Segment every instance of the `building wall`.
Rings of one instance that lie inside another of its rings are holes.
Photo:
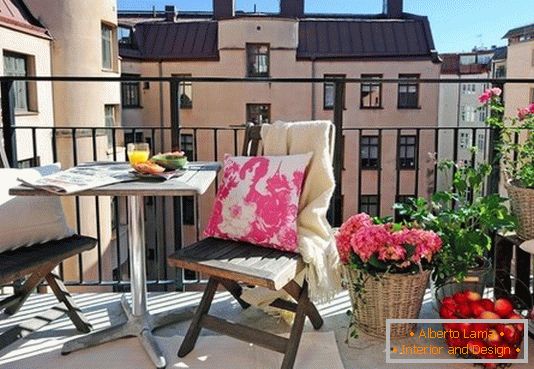
[[[362,73],[383,74],[383,78],[398,78],[399,74],[420,74],[422,78],[438,78],[441,65],[426,61],[323,61],[297,60],[296,51],[298,44],[298,24],[296,20],[273,18],[250,19],[245,17],[219,21],[219,61],[146,61],[122,60],[122,73],[169,77],[176,74],[188,74],[194,77],[236,77],[241,78],[246,76],[246,43],[270,43],[270,76],[277,78],[321,78],[326,74],[343,74],[351,78],[360,78]],[[192,86],[193,108],[180,110],[180,122],[184,133],[188,133],[186,127],[200,127],[242,125],[246,122],[246,103],[266,103],[271,105],[271,121],[295,121],[317,119],[333,119],[333,110],[324,110],[323,105],[323,84],[241,83],[207,83],[195,82]],[[438,87],[434,84],[420,84],[420,109],[397,109],[397,84],[383,84],[382,89],[383,109],[371,110],[360,109],[360,84],[348,84],[347,88],[344,127],[350,128],[367,127],[436,127],[438,122]],[[170,101],[169,84],[150,82],[149,89],[140,88],[142,108],[123,109],[123,126],[170,127]],[[380,194],[382,215],[392,214],[391,206],[395,199],[396,131],[384,131],[382,151],[381,186],[378,190],[378,170],[362,172],[362,194]],[[345,141],[345,170],[343,174],[344,212],[345,218],[358,211],[358,133],[347,130]],[[222,131],[218,133],[218,152],[214,153],[213,134],[198,131],[198,159],[209,160],[222,157],[225,152],[234,153],[233,136]],[[429,174],[432,164],[428,159],[427,153],[433,151],[433,133],[421,131],[419,156],[420,168],[418,178],[419,195],[428,195],[427,187],[433,183]],[[414,169],[400,172],[399,193],[414,194],[416,175]],[[200,199],[201,230],[211,210],[214,187]],[[196,235],[193,227],[185,226],[185,244],[191,242]],[[167,138],[165,146],[157,151],[170,149],[170,139]],[[413,130],[402,133],[415,134]]]
[[[0,75],[4,75],[4,52],[12,52],[26,55],[30,61],[28,71],[30,75],[46,76],[51,75],[51,44],[50,40],[0,26]],[[52,89],[51,82],[33,82],[29,88],[30,99],[36,99],[36,110],[25,113],[16,113],[15,122],[16,126],[49,126],[54,120]],[[25,160],[33,157],[32,133],[30,129],[19,129],[17,133],[17,160]],[[36,130],[37,155],[44,164],[52,161],[52,149],[50,143],[51,131]]]
[[[87,1],[81,0],[25,0],[26,4],[32,13],[50,32],[53,38],[51,54],[51,72],[46,75],[63,76],[115,77],[120,76],[116,31],[117,23],[116,0]],[[54,121],[55,127],[74,127],[105,126],[105,105],[114,105],[116,111],[115,115],[116,125],[120,125],[120,83],[53,82]],[[102,279],[112,280],[113,261],[111,250],[114,242],[111,226],[111,213],[110,198],[80,198],[78,208],[81,215],[77,223],[75,200],[70,197],[63,202],[69,224],[81,234],[101,238],[99,247],[83,254],[83,279],[93,281],[98,280],[98,252],[101,252],[102,268]],[[84,129],[78,130],[74,138],[70,129],[64,131],[58,130],[58,158],[66,168],[76,164],[71,149],[74,143],[77,145],[77,162],[109,159],[107,152],[109,148],[107,136],[100,132],[96,133],[96,158],[93,154],[93,144],[92,131]],[[108,70],[103,68],[102,55],[102,28],[103,23],[113,29],[111,58],[113,67]],[[79,280],[77,257],[64,263],[64,275],[67,280]],[[97,224],[96,208],[100,208],[100,228]],[[99,287],[100,290],[110,289],[106,287]]]
[[[508,52],[506,64],[507,70],[507,78],[534,78],[534,39],[528,40],[530,41],[513,43],[508,46]],[[506,86],[505,116],[516,116],[517,109],[525,106],[532,102],[532,96],[531,92],[534,87],[534,84],[510,84]]]

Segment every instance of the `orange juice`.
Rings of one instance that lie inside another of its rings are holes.
[[[130,164],[133,165],[146,162],[149,158],[149,152],[147,151],[135,150],[128,153],[128,156]]]

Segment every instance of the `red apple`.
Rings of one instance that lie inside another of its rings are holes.
[[[466,303],[455,306],[457,307],[455,311],[457,316],[464,318],[468,318],[471,317],[472,312],[469,305]]]
[[[489,299],[482,299],[478,301],[486,311],[494,311],[494,302]]]
[[[501,317],[497,314],[491,311],[483,311],[479,316],[480,319],[501,319]]]
[[[497,346],[498,347],[504,348],[502,350],[502,359],[513,359],[517,358],[518,354],[518,353],[514,347],[504,342]]]
[[[468,301],[464,291],[460,292],[458,292],[453,295],[453,297],[454,301],[458,304],[463,304],[467,302]]]
[[[494,363],[485,363],[483,364],[485,368],[494,369],[498,367],[498,364]],[[499,359],[499,357],[494,353],[487,353],[484,358],[485,359]]]
[[[472,331],[478,332],[482,332],[487,333],[490,328],[489,324],[485,323],[475,323],[473,324],[472,325]],[[481,336],[476,336],[479,337]]]
[[[460,332],[462,337],[470,335],[470,334],[473,330],[473,326],[471,323],[467,323],[461,322],[463,323],[458,323],[458,329]]]
[[[471,309],[472,313],[472,314],[474,317],[478,317],[480,314],[486,310],[479,301],[471,301],[469,305]]]
[[[525,319],[522,316],[514,312],[508,316],[508,319]],[[524,324],[520,323],[515,323],[514,325],[518,332],[523,332],[524,330]]]
[[[513,313],[513,306],[509,299],[504,298],[500,298],[495,301],[494,308],[494,312],[498,314],[500,317],[505,318],[509,316],[509,315]]]
[[[452,297],[450,296],[445,297],[442,301],[442,304],[450,305],[455,306],[456,304],[456,303]]]
[[[466,291],[465,295],[468,300],[471,301],[477,301],[481,300],[481,296],[478,292],[472,291]]]
[[[507,325],[503,325],[503,327],[501,331],[504,333],[503,337],[505,341],[513,345],[519,342],[521,338],[519,334],[513,325],[509,324],[505,324]]]
[[[488,336],[486,340],[487,343],[493,346],[499,345],[498,344],[503,341],[502,340],[501,337],[499,333],[496,329],[489,329],[488,332]]]
[[[454,319],[456,318],[455,311],[454,309],[447,305],[442,305],[439,311],[439,314],[441,318],[448,319]]]

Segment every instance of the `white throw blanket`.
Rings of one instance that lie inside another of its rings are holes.
[[[292,123],[278,122],[271,125],[263,125],[261,133],[264,151],[264,155],[288,155],[314,153],[309,165],[299,204],[298,227],[299,246],[298,251],[302,256],[306,266],[303,277],[308,281],[310,297],[315,302],[326,302],[332,299],[341,288],[341,284],[339,268],[339,258],[331,228],[326,217],[332,195],[335,188],[335,182],[332,163],[335,133],[333,124],[328,121],[313,121]],[[254,291],[249,290],[245,291],[242,297],[256,306],[266,306],[279,296],[274,292],[256,288]]]

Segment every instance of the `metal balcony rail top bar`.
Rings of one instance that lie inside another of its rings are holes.
[[[368,82],[395,83],[414,83],[451,84],[474,83],[506,84],[509,83],[534,83],[534,78],[449,78],[439,79],[417,78],[339,78],[334,77],[316,78],[281,78],[259,77],[200,77],[184,76],[162,77],[129,76],[113,77],[66,76],[65,76],[0,76],[0,82],[19,81],[86,82],[113,82],[136,81],[173,82],[181,81],[200,82],[208,82],[215,83],[219,82],[230,83],[242,83],[246,82],[257,83],[263,82],[282,83],[322,83],[326,82],[341,83],[364,83]]]

